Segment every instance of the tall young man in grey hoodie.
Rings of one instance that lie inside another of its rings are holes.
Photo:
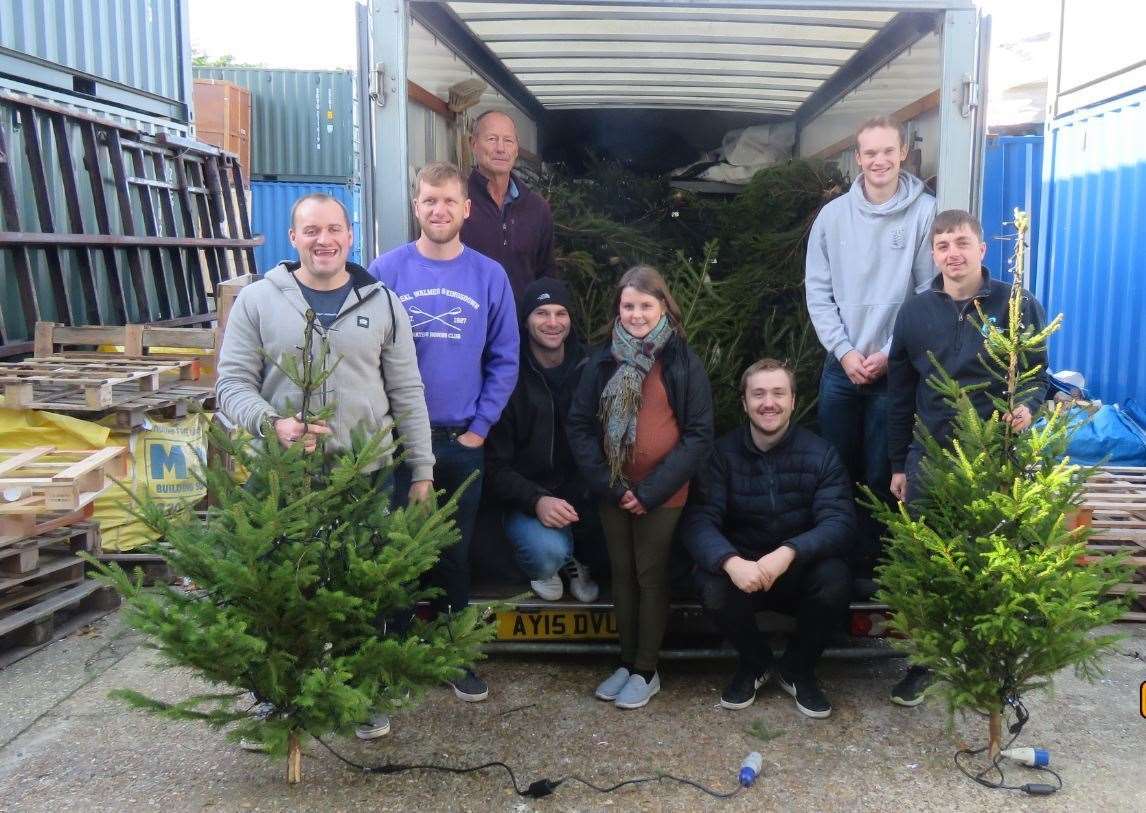
[[[864,121],[857,130],[855,155],[861,172],[847,193],[825,205],[812,226],[807,252],[805,285],[807,302],[814,328],[827,353],[820,385],[818,407],[819,433],[837,448],[853,482],[863,482],[890,500],[887,488],[890,478],[887,435],[887,367],[893,327],[900,305],[915,291],[926,289],[935,273],[930,250],[930,232],[937,201],[924,190],[921,180],[900,169],[908,151],[900,124],[885,116]],[[861,509],[860,538],[856,539],[854,564],[859,571],[868,571],[879,555],[880,528],[867,512]]]
[[[297,262],[283,261],[241,292],[231,312],[220,351],[217,388],[220,409],[230,420],[258,437],[274,437],[285,447],[301,441],[309,452],[317,448],[316,435],[326,435],[328,450],[348,449],[351,430],[356,427],[390,436],[397,418],[413,472],[409,500],[425,500],[431,493],[434,463],[428,414],[408,315],[397,296],[358,265],[346,261],[353,237],[346,209],[334,198],[320,193],[300,197],[292,209],[290,238],[300,257]],[[339,363],[319,396],[320,403],[334,401],[336,412],[328,422],[306,425],[298,419],[299,391],[270,360],[297,353],[309,309],[314,309],[321,327],[321,337]],[[389,718],[375,713],[355,731],[360,739],[374,739],[390,732]],[[261,744],[246,741],[242,747],[261,751]]]

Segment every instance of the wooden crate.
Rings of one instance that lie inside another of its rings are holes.
[[[111,478],[124,478],[127,474],[127,460],[125,447],[110,447],[98,450],[58,450],[50,445],[21,450],[0,450],[0,489],[6,498],[7,508],[31,497],[43,498],[40,505],[46,511],[59,510],[74,511],[88,504],[106,488],[114,485]]]
[[[1093,528],[1093,533],[1088,544],[1088,549],[1093,557],[1118,553],[1130,553],[1130,563],[1135,566],[1135,574],[1131,581],[1118,585],[1112,592],[1119,594],[1132,594],[1136,596],[1131,609],[1122,620],[1146,621],[1146,468],[1104,467],[1087,483],[1085,499],[1077,521]]]

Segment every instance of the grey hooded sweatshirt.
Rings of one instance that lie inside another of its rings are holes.
[[[332,432],[329,449],[349,449],[351,430],[357,426],[390,436],[397,420],[415,480],[432,480],[434,463],[428,415],[408,316],[397,296],[358,265],[347,265],[353,285],[336,319],[327,330],[316,327],[330,345],[330,360],[339,362],[320,395],[320,404],[333,402],[337,410],[329,422]],[[301,390],[260,352],[278,360],[286,354],[299,353],[308,305],[293,274],[299,263],[282,263],[241,291],[228,318],[218,364],[217,395],[220,409],[230,420],[260,437],[265,417],[293,415],[301,405]]]
[[[931,254],[930,232],[936,209],[936,199],[925,191],[920,179],[901,171],[896,192],[885,204],[872,204],[864,195],[862,174],[853,183],[847,193],[825,205],[812,226],[807,250],[805,283],[807,304],[814,328],[824,348],[840,360],[853,349],[866,356],[877,351],[890,352],[892,332],[898,309],[909,295],[927,288],[936,273]]]

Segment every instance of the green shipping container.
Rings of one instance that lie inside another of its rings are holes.
[[[212,68],[196,67],[193,78],[225,80],[251,90],[251,179],[265,180],[352,183],[357,177],[357,148],[355,100],[353,74],[349,71],[317,71],[257,68]]]

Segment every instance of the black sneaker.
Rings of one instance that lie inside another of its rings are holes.
[[[916,666],[910,666],[905,676],[892,688],[890,698],[893,703],[903,706],[910,707],[916,706],[923,702],[925,690],[932,684],[932,676],[930,670],[924,667]]]
[[[738,668],[731,681],[722,693],[720,701],[721,707],[732,710],[736,710],[746,708],[755,702],[757,690],[768,680],[768,671],[758,674],[753,671],[742,668]]]
[[[813,675],[790,677],[781,672],[777,674],[780,687],[795,699],[797,710],[809,717],[820,719],[829,717],[832,711],[832,706],[820,689]]]
[[[457,697],[466,702],[480,702],[488,698],[489,692],[488,686],[481,678],[476,675],[472,669],[467,668],[462,676],[449,682]]]

